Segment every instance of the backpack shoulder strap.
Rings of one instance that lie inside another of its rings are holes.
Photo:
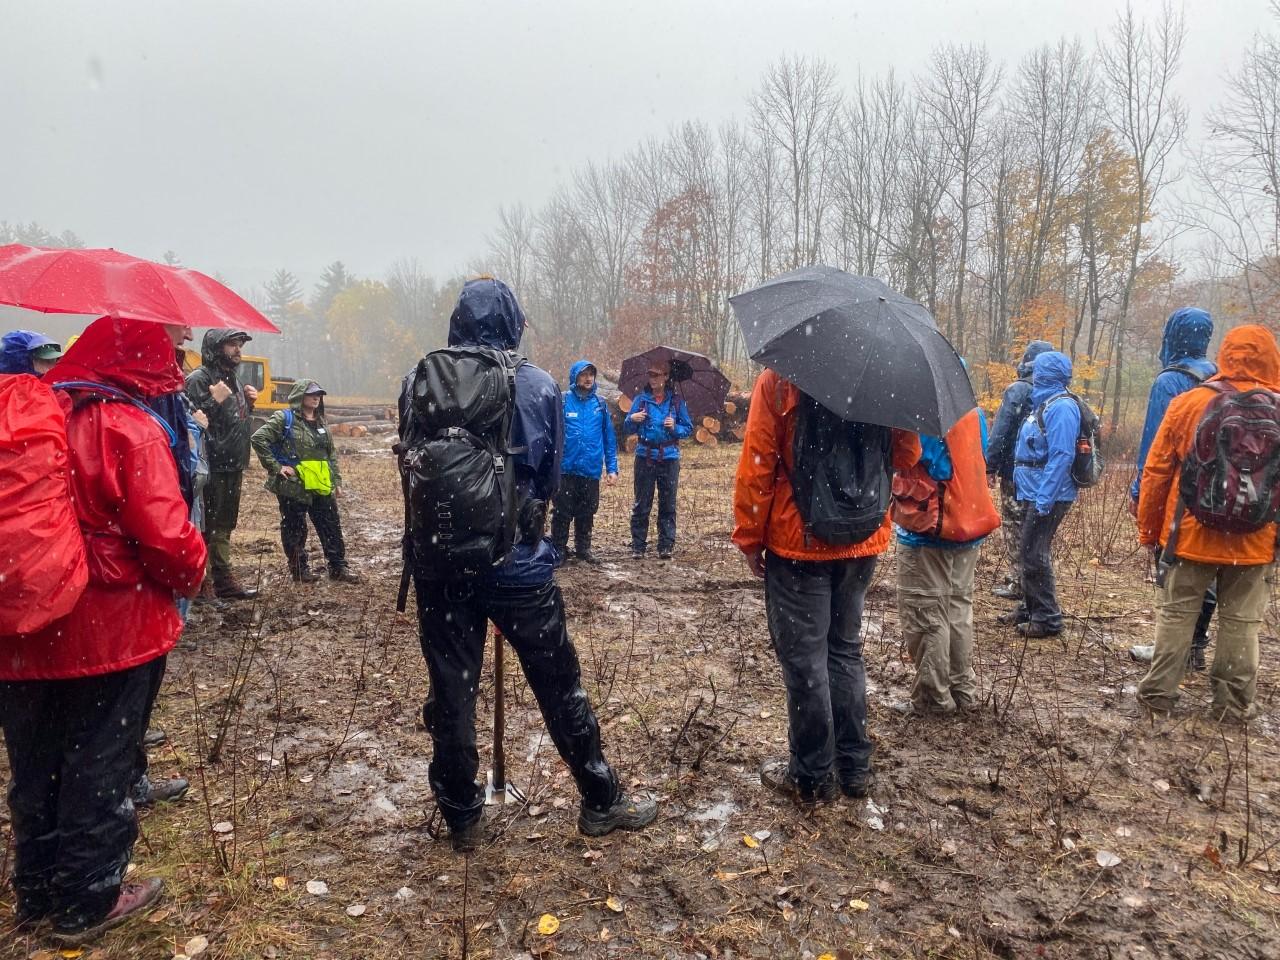
[[[1036,421],[1038,427],[1042,433],[1046,432],[1044,417],[1045,412],[1052,403],[1065,398],[1070,398],[1075,400],[1079,405],[1079,398],[1074,394],[1069,391],[1063,391],[1049,397],[1035,409],[1034,414]]]
[[[149,415],[161,428],[167,439],[171,451],[177,448],[178,440],[176,432],[161,416],[149,407],[115,387],[92,381],[63,381],[53,385],[55,389],[72,390],[86,390],[100,395],[99,399],[126,403]]]
[[[1198,384],[1203,383],[1211,374],[1206,374],[1187,365],[1179,363],[1174,363],[1166,366],[1161,370],[1161,374],[1168,372],[1174,372],[1181,373],[1190,377]]]

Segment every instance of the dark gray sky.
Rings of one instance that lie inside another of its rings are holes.
[[[608,159],[684,120],[739,118],[764,69],[781,55],[798,53],[828,58],[850,82],[857,72],[911,74],[938,43],[982,41],[1010,67],[1031,48],[1064,35],[1091,39],[1110,25],[1119,4],[1102,0],[900,0],[873,4],[852,0],[642,0],[369,1],[344,3],[303,0],[0,0],[0,218],[75,230],[87,243],[154,257],[172,247],[189,266],[222,273],[237,286],[259,283],[280,265],[311,281],[325,262],[340,258],[362,275],[380,275],[396,257],[416,257],[434,274],[457,270],[482,249],[499,204],[523,200],[536,208],[582,161]],[[1206,111],[1222,92],[1222,76],[1269,15],[1262,0],[1186,0],[1189,35],[1180,84],[1198,137]],[[1153,15],[1158,4],[1142,2],[1135,7]]]

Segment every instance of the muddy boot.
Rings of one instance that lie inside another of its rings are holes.
[[[211,576],[206,575],[202,582],[200,590],[193,602],[197,604],[206,604],[214,602],[217,598],[216,592],[213,580]]]
[[[240,583],[233,573],[228,573],[223,575],[216,577],[214,587],[216,596],[220,599],[233,599],[238,600],[255,598],[258,591],[252,588],[247,588]]]
[[[455,852],[468,853],[478,848],[484,839],[484,818],[483,811],[466,825],[456,828],[450,827],[449,835],[452,848]]]
[[[354,584],[362,582],[361,577],[356,573],[352,571],[345,565],[330,568],[329,575],[331,580],[341,582]]]
[[[832,802],[838,797],[835,781],[829,778],[819,786],[811,790],[803,790],[791,774],[789,762],[783,758],[766,762],[760,769],[760,778],[762,785],[790,799],[795,803],[807,806],[822,802]]]
[[[319,580],[319,576],[311,571],[305,555],[288,558],[288,568],[292,581],[311,583]]]
[[[115,904],[107,916],[96,922],[86,922],[83,916],[73,913],[65,915],[56,921],[54,927],[54,940],[63,946],[72,947],[91,942],[107,931],[119,925],[146,908],[158,898],[163,889],[164,883],[159,877],[140,882],[126,882],[122,884]]]
[[[630,798],[623,794],[619,794],[618,798],[607,810],[599,811],[593,810],[584,804],[580,809],[578,828],[581,833],[596,837],[605,835],[619,829],[631,831],[638,831],[649,825],[657,816],[657,803],[651,798]]]
[[[175,802],[182,799],[187,794],[190,785],[187,779],[180,777],[152,781],[145,773],[134,785],[131,791],[131,797],[136,808],[149,808],[158,803]]]

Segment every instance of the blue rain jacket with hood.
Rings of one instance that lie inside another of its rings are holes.
[[[1049,399],[1067,390],[1072,376],[1072,361],[1062,352],[1050,351],[1035,358],[1032,377],[1031,411],[1020,427],[1015,454],[1014,481],[1018,500],[1031,503],[1039,515],[1047,514],[1054,503],[1076,501],[1077,490],[1071,475],[1081,420],[1079,406],[1070,399],[1059,400],[1045,407],[1043,417],[1045,428],[1043,433],[1033,413]]]
[[[1035,359],[1040,355],[1053,350],[1052,344],[1042,340],[1033,340],[1027,346],[1017,368],[1017,377],[1005,390],[992,427],[987,450],[988,470],[997,473],[1005,480],[1012,479],[1014,468],[1014,455],[1019,429],[1027,413],[1031,411],[1032,370]]]
[[[638,434],[639,442],[635,452],[637,458],[660,460],[678,460],[680,456],[678,441],[685,439],[693,434],[693,426],[686,405],[673,388],[673,384],[668,380],[662,404],[656,401],[650,387],[646,386],[643,393],[636,397],[624,422],[624,432]],[[641,411],[647,412],[648,418],[642,423],[635,423],[630,416]],[[669,429],[663,425],[667,417],[674,417],[674,429]]]
[[[40,333],[24,330],[15,330],[4,334],[0,351],[0,374],[36,374],[30,352],[40,347],[58,342]]]
[[[561,468],[563,474],[599,479],[602,470],[612,475],[618,474],[617,443],[612,422],[606,404],[598,395],[595,382],[585,394],[577,386],[578,377],[587,369],[596,370],[595,365],[585,358],[571,365],[569,376],[570,388],[563,393],[564,447]]]
[[[1217,373],[1217,366],[1207,358],[1208,347],[1213,334],[1213,322],[1209,313],[1201,308],[1183,307],[1173,312],[1166,321],[1159,358],[1162,370],[1157,376],[1151,388],[1137,459],[1137,473],[1130,490],[1132,500],[1138,500],[1141,477],[1151,445],[1172,399]]]
[[[512,447],[522,451],[514,455],[517,495],[520,504],[533,497],[550,503],[559,485],[564,437],[560,390],[551,375],[527,361],[518,367],[515,380],[515,407],[512,426]],[[466,282],[450,319],[448,342],[449,346],[484,346],[512,352],[520,345],[526,318],[513,292],[500,280],[485,278]],[[549,537],[544,537],[534,544],[517,544],[506,562],[489,575],[496,584],[514,586],[535,586],[551,580],[559,557]],[[402,411],[408,400],[402,393]]]

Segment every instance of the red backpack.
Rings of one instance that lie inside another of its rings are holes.
[[[1215,392],[1199,420],[1192,443],[1181,469],[1179,514],[1184,507],[1205,527],[1229,533],[1251,533],[1280,517],[1280,395],[1261,388],[1241,392],[1229,382],[1217,380],[1200,385]]]
[[[69,613],[86,586],[88,578],[85,545],[70,496],[68,442],[63,411],[51,388],[31,375],[0,375],[0,637],[35,632]]]

